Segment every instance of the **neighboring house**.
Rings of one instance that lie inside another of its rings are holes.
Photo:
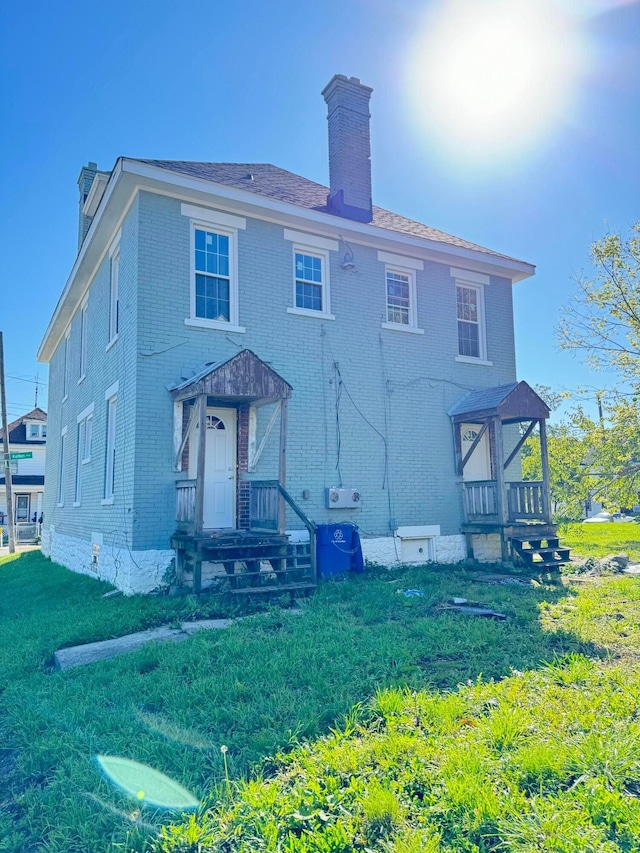
[[[39,408],[35,408],[20,418],[8,424],[9,445],[8,452],[16,458],[10,459],[14,518],[17,523],[31,522],[39,519],[43,511],[46,445],[47,439],[47,413]],[[6,522],[7,514],[5,471],[0,467],[0,526]],[[0,428],[0,447],[7,452],[3,442],[4,430]]]
[[[297,514],[279,503],[277,481],[284,484],[300,512],[317,523],[351,520],[360,527],[365,555],[381,562],[463,559],[472,547],[478,557],[504,554],[504,530],[517,508],[496,458],[507,459],[518,440],[517,421],[546,418],[544,403],[523,383],[516,384],[512,284],[533,275],[535,267],[372,205],[369,126],[369,87],[337,74],[322,92],[328,105],[330,189],[269,164],[210,163],[119,158],[110,173],[91,163],[80,171],[79,252],[40,347],[38,359],[50,363],[50,427],[43,551],[76,571],[93,571],[127,591],[146,591],[167,581],[190,549],[208,563],[224,560],[213,543],[252,542],[252,531],[273,531],[273,546],[281,547],[284,529],[302,540],[307,530]],[[525,518],[550,521],[542,484],[530,484]],[[475,389],[494,389],[486,407],[466,407],[459,402]]]

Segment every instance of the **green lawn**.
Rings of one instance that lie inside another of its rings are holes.
[[[380,570],[321,586],[297,616],[275,606],[220,631],[202,632],[179,644],[158,644],[119,658],[60,673],[50,667],[55,648],[183,619],[229,614],[225,599],[103,598],[107,585],[65,571],[32,552],[0,564],[0,852],[163,851],[396,851],[552,851],[612,853],[639,849],[629,841],[639,829],[640,757],[637,716],[640,708],[640,580],[626,578],[520,586],[489,586],[458,566]],[[198,815],[184,818],[148,807],[143,796],[129,800],[101,774],[94,757],[99,754],[122,756],[160,770],[195,794],[204,804]],[[507,621],[495,622],[442,612],[436,606],[455,595],[484,602],[507,614]],[[404,589],[423,589],[424,596],[404,597]]]
[[[572,549],[572,556],[595,557],[601,557],[622,552],[628,553],[631,561],[640,562],[640,525],[634,522],[624,523],[613,523],[569,524],[561,525],[558,530],[558,535],[562,538],[563,544]]]

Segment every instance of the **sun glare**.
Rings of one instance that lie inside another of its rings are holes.
[[[439,0],[426,19],[422,31],[416,39],[407,69],[407,87],[412,115],[418,119],[421,131],[435,137],[445,151],[473,159],[517,156],[540,140],[569,109],[581,61],[581,51],[574,19],[553,0]]]

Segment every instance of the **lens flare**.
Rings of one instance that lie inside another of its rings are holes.
[[[406,82],[411,112],[424,132],[457,157],[472,158],[510,157],[537,143],[570,109],[576,81],[583,63],[583,53],[575,18],[555,0],[490,0],[480,3],[475,0],[441,0],[428,16],[410,51]]]

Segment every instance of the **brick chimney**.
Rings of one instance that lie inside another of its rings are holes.
[[[78,180],[79,194],[79,214],[78,237],[78,251],[79,251],[92,221],[92,217],[83,213],[83,207],[95,176],[98,170],[97,164],[90,161],[87,165],[82,167]]]
[[[372,222],[369,104],[372,89],[362,84],[358,78],[335,75],[322,92],[328,108],[329,161],[330,189],[327,203],[332,212],[344,217],[363,222]]]

